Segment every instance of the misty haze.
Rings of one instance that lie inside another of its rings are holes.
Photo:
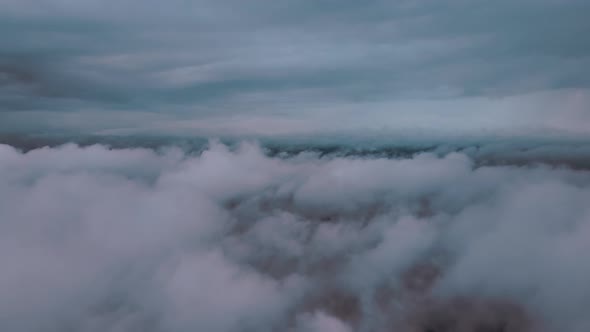
[[[590,2],[585,0],[389,0],[276,0],[169,0],[0,0],[0,331],[17,332],[590,332],[590,148]]]

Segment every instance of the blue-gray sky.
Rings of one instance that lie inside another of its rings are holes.
[[[176,0],[1,0],[0,13],[0,132],[76,132],[96,134],[163,133],[221,135],[314,133],[329,130],[413,129],[458,132],[557,132],[584,134],[590,123],[590,3],[584,0],[445,0],[361,1],[339,0],[300,1]]]

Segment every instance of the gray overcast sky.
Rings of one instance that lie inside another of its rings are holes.
[[[158,133],[229,135],[310,133],[328,130],[423,129],[459,132],[496,131],[521,132],[554,130],[578,134],[590,133],[590,0],[403,0],[399,1],[303,0],[167,0],[0,0],[0,132]]]

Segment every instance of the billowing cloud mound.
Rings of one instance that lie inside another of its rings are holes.
[[[442,156],[425,152],[406,159],[354,157],[324,157],[304,152],[288,158],[270,157],[256,144],[243,143],[234,150],[216,142],[200,154],[187,154],[177,149],[108,149],[99,145],[83,147],[71,145],[20,152],[5,144],[0,149],[0,330],[20,332],[53,331],[296,331],[389,331],[420,332],[479,331],[565,331],[582,332],[590,330],[590,260],[584,258],[590,247],[590,171],[539,165],[481,166],[464,153],[452,153]]]

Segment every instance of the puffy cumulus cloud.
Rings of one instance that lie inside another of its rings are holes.
[[[349,327],[337,319],[333,317],[327,315],[321,312],[319,312],[312,315],[308,314],[299,318],[299,323],[301,327],[301,331],[334,332],[347,332],[351,331],[350,327]]]
[[[496,129],[515,124],[583,132],[589,123],[588,108],[590,43],[584,37],[589,27],[586,15],[590,6],[586,0],[498,0],[395,1],[373,0],[364,2],[323,0],[319,1],[282,0],[273,2],[228,0],[220,1],[87,0],[74,2],[62,0],[3,0],[0,4],[0,109],[0,131],[117,131],[176,131],[240,133],[280,133],[363,124],[374,126],[483,127],[496,123]],[[232,120],[236,114],[240,117],[237,126]],[[511,95],[507,100],[494,99]]]
[[[590,249],[590,171],[542,164],[508,165],[481,165],[464,153],[435,154],[427,151],[403,159],[374,156],[322,156],[308,151],[284,157],[271,157],[257,144],[243,143],[230,147],[213,141],[199,153],[186,153],[174,148],[155,150],[143,148],[110,149],[100,145],[81,147],[72,144],[21,152],[6,144],[0,147],[0,329],[8,331],[245,331],[404,331],[409,332],[444,331],[585,331],[589,330],[590,264],[582,255]]]

